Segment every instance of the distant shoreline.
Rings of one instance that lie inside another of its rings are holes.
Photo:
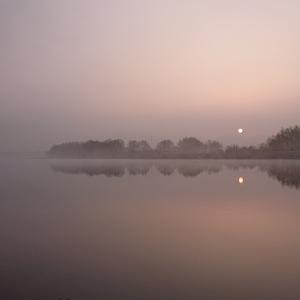
[[[91,140],[84,142],[70,142],[52,146],[47,155],[51,158],[80,158],[125,159],[300,159],[300,125],[283,129],[278,133],[270,138],[264,143],[258,146],[245,146],[231,145],[224,147],[219,141],[211,140],[204,142],[194,137],[184,137],[175,144],[172,140],[166,139],[159,142],[155,148],[152,148],[146,140],[131,140],[126,143],[121,139],[108,139],[103,141]]]
[[[35,151],[29,152],[25,151],[23,152],[0,152],[0,158],[48,158],[48,151]]]
[[[285,158],[277,157],[273,158],[267,157],[217,157],[188,157],[190,158],[182,157],[167,157],[169,158],[163,157],[77,157],[59,157],[47,156],[47,155],[42,159],[55,160],[57,159],[62,160],[134,160],[132,161],[139,160],[167,160],[165,161],[172,160],[279,160],[277,161],[284,160],[288,160],[286,161],[293,160],[300,160],[300,157],[290,158]]]
[[[179,160],[238,160],[288,160],[300,160],[300,157],[289,158],[283,157],[277,157],[273,158],[267,157],[153,157],[130,157],[126,156],[122,157],[103,157],[81,156],[50,156],[46,150],[45,152],[39,152],[38,155],[33,153],[29,155],[28,153],[0,153],[0,158],[19,159],[32,159],[61,160],[119,160],[130,160],[134,161],[141,160],[160,160],[164,161]]]

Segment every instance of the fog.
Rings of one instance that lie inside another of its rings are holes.
[[[114,0],[110,1],[82,0],[26,0],[0,0],[0,151],[46,151],[52,144],[73,140],[103,139],[107,138],[146,139],[153,144],[166,137],[176,140],[184,136],[194,136],[202,140],[217,139],[226,144],[258,144],[282,127],[296,124],[300,119],[299,101],[300,91],[300,2],[291,0],[283,1],[251,0],[241,1],[202,1]],[[246,130],[242,137],[236,133],[240,126]]]

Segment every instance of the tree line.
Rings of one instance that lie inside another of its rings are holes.
[[[109,139],[102,141],[98,141],[90,140],[86,142],[76,142],[64,143],[52,146],[48,153],[49,157],[84,158],[91,158],[95,157],[104,158],[300,158],[300,126],[293,126],[295,127],[283,128],[277,134],[271,137],[264,143],[258,146],[245,146],[231,145],[224,147],[219,141],[211,140],[203,142],[194,137],[184,137],[175,144],[172,140],[168,139],[163,140],[158,143],[154,149],[146,140],[131,140],[126,144],[124,140],[120,139]]]

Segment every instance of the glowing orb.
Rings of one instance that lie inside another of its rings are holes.
[[[243,134],[244,132],[245,131],[241,128],[239,128],[238,131],[239,134]]]
[[[239,177],[238,182],[241,184],[243,184],[245,180],[244,179],[243,177]]]

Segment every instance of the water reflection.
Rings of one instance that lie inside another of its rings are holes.
[[[144,176],[148,174],[150,170],[151,166],[151,164],[145,163],[143,164],[131,164],[124,166],[125,169],[125,166],[127,170],[129,174],[129,175],[133,176],[138,175],[142,175]]]
[[[299,190],[300,186],[300,167],[298,166],[288,165],[290,166],[271,166],[267,171],[268,175],[273,178],[277,180],[284,186],[290,187],[294,187]]]
[[[299,191],[289,187],[299,188],[300,161],[253,161],[213,160],[34,160],[0,160],[0,234],[1,238],[0,261],[0,299],[10,300],[37,299],[49,300],[56,299],[96,300],[100,299],[123,300],[185,299],[190,300],[251,300],[255,299],[290,300],[300,299],[300,288],[297,280],[300,276],[300,212]],[[244,184],[239,184],[239,178],[243,178]],[[288,187],[283,189],[279,183]]]
[[[239,177],[238,181],[239,183],[240,184],[244,184],[245,180],[244,177]]]
[[[57,164],[53,165],[52,166],[53,171],[61,172],[67,174],[84,174],[89,176],[93,176],[104,175],[108,177],[122,177],[125,173],[125,167],[121,165],[105,165],[107,164],[99,165],[100,164],[95,165],[87,164],[89,165],[82,164],[78,165],[78,164]],[[133,175],[132,172],[131,175]]]
[[[93,161],[73,160],[71,161],[62,161],[51,164],[51,167],[53,171],[69,174],[84,174],[89,176],[102,175],[109,177],[121,177],[125,175],[126,170],[129,176],[143,175],[147,175],[151,169],[156,169],[161,175],[166,176],[173,175],[177,170],[177,173],[185,177],[196,177],[202,173],[211,174],[219,173],[222,169],[223,166],[218,163],[212,165],[210,161],[206,164],[193,161],[121,161],[99,161],[97,160]]]
[[[299,161],[293,160],[289,160],[275,161],[269,160],[271,161],[240,161],[230,162],[226,164],[227,168],[234,170],[238,170],[245,169],[252,170],[256,169],[261,172],[265,172],[271,178],[276,180],[283,186],[293,188],[300,189],[300,165]]]
[[[176,167],[171,165],[165,164],[158,164],[156,167],[159,173],[165,176],[169,176],[173,174],[175,172],[176,168]]]
[[[164,176],[170,176],[176,174],[186,177],[197,177],[202,174],[214,175],[225,169],[237,171],[245,169],[250,170],[257,170],[265,173],[271,178],[276,180],[284,186],[300,189],[300,166],[299,161],[218,161],[185,160],[156,161],[148,160],[135,161],[129,160],[117,160],[113,161],[109,160],[97,160],[93,161],[75,160],[69,161],[56,161],[51,163],[51,167],[53,171],[69,174],[84,174],[90,176],[94,176],[103,175],[107,177],[121,177],[126,175],[126,173],[130,176],[135,176],[139,175],[146,176],[152,169]],[[239,184],[245,184],[245,178],[241,175],[238,179]]]

